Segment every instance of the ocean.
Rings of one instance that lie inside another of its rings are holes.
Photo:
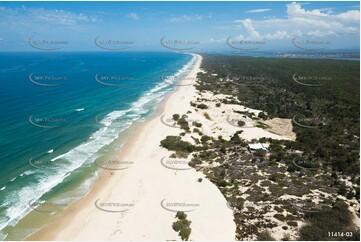
[[[101,160],[121,145],[115,142],[120,134],[125,132],[134,124],[142,122],[154,112],[157,104],[170,92],[174,91],[180,78],[190,71],[196,59],[190,54],[158,52],[17,52],[3,53],[0,57],[0,109],[2,113],[0,120],[0,240],[20,240],[38,229],[46,219],[86,195],[98,177],[103,167],[98,165]],[[39,212],[39,221],[23,222],[26,216],[35,216],[33,212]]]

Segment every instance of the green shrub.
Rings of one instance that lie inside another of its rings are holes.
[[[201,131],[197,128],[194,128],[193,131],[195,133],[199,133]]]
[[[179,120],[178,118],[177,124],[180,125],[181,129],[183,129],[187,131],[189,131],[189,125],[187,119],[186,121],[187,116],[186,115],[182,115],[182,116]]]
[[[285,221],[285,216],[282,214],[278,214],[280,213],[276,214],[275,213],[274,217],[279,220],[281,221]]]
[[[258,115],[259,118],[266,120],[268,118],[267,115],[264,114],[266,113],[260,112]]]
[[[269,177],[269,180],[276,182],[283,179],[285,176],[285,174],[281,173],[273,173],[275,174],[271,174]]]
[[[241,120],[237,122],[237,125],[241,127],[243,127],[245,124],[245,122]]]
[[[218,186],[222,187],[226,187],[228,185],[227,181],[223,180],[219,182],[218,181]]]
[[[183,229],[189,226],[191,222],[185,219],[179,219],[179,220],[173,223],[172,227],[174,230],[178,232]]]
[[[343,196],[345,196],[347,193],[347,188],[344,182],[342,182],[338,187],[338,192],[337,190],[338,194],[339,194]]]
[[[203,114],[206,119],[211,120],[211,119],[208,113],[207,112],[203,112],[205,113]]]
[[[275,240],[271,235],[270,231],[266,230],[267,231],[260,232],[257,237],[257,241],[275,241]]]
[[[295,221],[289,221],[286,223],[290,226],[295,227],[299,226],[297,225],[299,224]]]
[[[176,122],[179,118],[181,116],[178,114],[173,114],[173,118]]]
[[[239,134],[240,134],[244,131],[238,131],[234,133],[230,140],[232,143],[237,144],[241,144],[242,146],[244,145],[241,138],[240,139]]]
[[[260,157],[264,157],[267,153],[265,150],[261,149],[257,149],[254,153],[254,155]]]
[[[188,218],[187,217],[187,216],[184,212],[178,211],[176,214],[176,218],[180,219],[180,220]]]
[[[192,124],[198,128],[202,127],[202,123],[200,123],[195,121],[194,120]]]
[[[321,211],[317,213],[305,214],[305,217],[307,224],[300,229],[299,234],[300,240],[311,240],[315,241],[330,240],[328,232],[335,231],[346,232],[352,232],[353,236],[351,237],[336,237],[333,239],[340,240],[346,240],[359,241],[360,239],[359,233],[352,224],[352,214],[348,209],[348,205],[342,201],[338,200],[331,208],[323,207]]]
[[[175,154],[176,158],[184,158],[184,159],[188,158],[189,153],[181,151],[176,151]]]
[[[212,140],[212,137],[205,135],[204,134],[201,138],[201,142],[204,143],[205,143],[210,140]]]
[[[161,142],[161,146],[169,150],[186,152],[189,153],[193,152],[195,150],[195,146],[194,146],[190,143],[186,141],[182,141],[180,137],[176,136],[168,136],[163,140]]]
[[[199,165],[197,164],[202,164],[202,163],[201,159],[197,158],[193,157],[195,158],[192,158],[192,159],[189,163],[190,166]]]
[[[192,228],[188,227],[183,229],[179,232],[179,234],[182,240],[188,240],[191,233],[191,229]]]
[[[178,217],[178,221],[174,222],[172,226],[172,227],[178,234],[181,238],[183,240],[188,240],[191,233],[191,229],[190,227],[191,221],[187,220],[187,215],[183,212],[177,212],[176,217],[177,219]]]
[[[208,106],[204,104],[201,104],[197,105],[197,108],[202,109],[207,109],[208,107]]]

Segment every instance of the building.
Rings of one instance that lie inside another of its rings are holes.
[[[269,144],[263,143],[257,143],[253,144],[248,144],[248,150],[253,153],[254,152],[257,150],[261,150],[259,149],[263,150],[268,153],[270,152],[269,149]]]

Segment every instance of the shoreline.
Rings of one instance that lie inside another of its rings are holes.
[[[138,239],[143,240],[180,240],[180,238],[172,228],[172,224],[175,220],[175,213],[167,211],[159,203],[167,198],[180,203],[186,200],[190,204],[194,203],[198,204],[200,209],[187,213],[192,223],[192,232],[189,239],[206,240],[222,239],[229,240],[235,240],[235,225],[233,221],[233,212],[227,207],[225,198],[214,184],[205,179],[203,173],[194,170],[178,171],[167,169],[160,165],[160,158],[171,153],[160,146],[160,142],[167,135],[177,135],[181,129],[166,126],[159,121],[162,114],[186,112],[190,106],[185,100],[191,98],[189,94],[195,92],[193,85],[180,86],[173,92],[168,94],[158,105],[152,116],[133,130],[134,136],[130,133],[124,144],[118,152],[119,160],[136,160],[132,168],[114,172],[104,171],[92,190],[80,201],[70,206],[61,218],[26,238],[26,240],[103,240],[107,239],[128,240]],[[96,208],[93,203],[99,199],[111,202],[120,201],[125,204],[134,204],[131,208],[123,213],[107,213]],[[197,55],[197,60],[193,68],[182,82],[189,78],[196,78],[202,59],[201,55]],[[224,207],[216,212],[213,208],[220,205]],[[143,149],[143,154],[138,155],[138,149]],[[197,182],[198,177],[205,180],[201,183]],[[198,201],[191,201],[193,196]],[[144,180],[149,181],[144,185]],[[162,184],[168,184],[162,188]],[[188,189],[194,191],[189,193]],[[133,187],[135,183],[138,187]],[[149,186],[145,190],[144,186]],[[210,200],[210,196],[215,198]],[[213,220],[208,218],[213,216]]]
[[[202,82],[208,83],[203,77],[218,76],[207,69],[201,70],[198,63],[174,91],[167,93],[143,123],[136,123],[124,137],[126,141],[120,150],[115,151],[117,157],[123,161],[135,161],[134,166],[127,170],[113,172],[103,171],[102,179],[87,198],[70,208],[66,216],[36,235],[27,238],[34,240],[63,240],[181,240],[171,226],[175,221],[175,211],[185,211],[191,227],[190,240],[257,240],[258,234],[249,232],[254,226],[266,220],[266,224],[260,226],[260,234],[268,232],[276,241],[285,238],[297,239],[299,230],[307,224],[307,220],[302,217],[302,208],[297,207],[299,203],[317,198],[312,204],[316,206],[322,200],[321,195],[326,198],[332,191],[310,187],[309,192],[304,193],[302,184],[292,182],[296,172],[288,170],[289,164],[282,162],[274,164],[274,159],[255,158],[247,149],[247,144],[253,143],[262,138],[269,138],[273,140],[295,141],[297,136],[293,129],[293,120],[289,118],[261,118],[260,113],[264,111],[247,107],[232,93],[213,92],[212,88],[196,89],[194,85],[186,83],[187,77],[195,77],[198,71],[202,77]],[[244,141],[236,152],[226,145],[226,150],[222,152],[230,156],[225,164],[221,153],[209,148],[213,145],[218,148],[217,144],[207,143],[207,139],[222,139],[232,145],[232,138],[236,135]],[[176,159],[188,153],[182,143],[177,143],[173,138],[178,138],[195,146],[206,148],[208,153],[194,151],[186,158]],[[264,204],[262,194],[277,194],[278,198],[285,204],[281,214],[279,204],[271,196]],[[248,207],[239,208],[237,203],[239,198],[260,211],[247,215],[250,211]],[[291,180],[292,191],[277,191],[278,185]],[[166,140],[169,145],[160,146],[160,141],[170,135],[174,137]],[[302,178],[303,184],[314,178],[307,173]],[[202,159],[207,155],[218,154],[218,159]],[[179,117],[187,121],[187,127],[180,127]],[[235,184],[238,189],[221,185],[221,182]],[[350,207],[351,214],[357,215],[357,205]],[[274,181],[277,173],[284,173],[284,177],[279,177],[280,183]],[[237,176],[228,165],[240,171]],[[271,208],[263,209],[269,202],[274,203]],[[301,212],[294,215],[294,207]],[[241,127],[238,123],[239,119],[244,122]],[[122,203],[117,207],[113,207],[114,203]],[[225,209],[227,205],[226,197],[229,202],[228,209]],[[114,213],[106,213],[107,208]],[[221,83],[225,79],[217,78]],[[174,151],[180,151],[176,156]]]

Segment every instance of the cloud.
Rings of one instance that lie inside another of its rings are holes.
[[[289,35],[288,35],[286,31],[276,31],[275,33],[271,34],[265,34],[263,38],[267,40],[276,40],[285,39],[291,36]]]
[[[321,12],[326,12],[328,14],[332,14],[334,11],[333,10],[337,9],[333,7],[329,7],[331,8],[326,8],[316,9]]]
[[[310,11],[308,10],[303,9],[300,4],[299,4],[295,2],[290,3],[292,4],[287,4],[287,11],[288,15],[305,15],[322,16],[327,16],[327,14],[322,13],[320,10],[316,9]]]
[[[246,13],[258,13],[270,11],[273,9],[254,9],[252,10],[246,11]]]
[[[344,21],[351,22],[359,22],[360,20],[360,12],[356,10],[350,10],[352,11],[347,11],[347,12],[336,15],[337,17],[338,18]]]
[[[128,15],[127,13],[127,18],[129,18],[135,20],[139,20],[140,19],[138,15],[135,13],[129,13]]]
[[[247,19],[240,21],[240,22],[251,38],[252,39],[256,40],[261,38],[260,34],[258,33],[254,27],[251,19]]]
[[[242,26],[245,31],[247,32],[248,36],[249,37],[245,37],[242,35],[240,35],[236,38],[240,39],[247,40],[267,40],[284,39],[289,36],[286,31],[277,31],[274,33],[270,33],[262,35],[256,30],[251,19],[246,19],[244,20],[236,20],[236,22],[241,23]]]
[[[272,40],[290,38],[296,34],[299,36],[303,34],[308,36],[321,37],[338,37],[342,39],[342,36],[351,34],[357,37],[360,32],[360,27],[359,23],[360,19],[360,11],[356,10],[351,10],[336,14],[331,11],[335,8],[309,9],[305,9],[303,5],[293,2],[286,5],[286,9],[287,17],[283,18],[278,18],[274,17],[260,20],[253,20],[249,18],[234,21],[237,25],[233,26],[244,31],[243,33],[239,33],[246,39],[261,40]]]
[[[26,8],[24,5],[20,8],[10,8],[0,7],[0,18],[4,25],[10,22],[13,24],[27,24],[25,25],[36,23],[47,23],[57,25],[75,25],[79,23],[86,23],[88,22],[93,23],[102,21],[96,16],[92,16],[81,13],[76,13],[59,9],[32,8]]]
[[[214,38],[210,38],[207,40],[201,42],[204,44],[211,43],[224,44],[226,42],[226,38],[222,38],[218,39]]]
[[[180,23],[189,22],[198,21],[203,19],[203,16],[201,15],[182,15],[180,16],[175,16],[168,19],[169,22],[174,23]]]
[[[306,35],[314,37],[322,37],[336,35],[335,32],[331,31],[329,31],[323,32],[319,30],[314,30],[316,31],[310,31],[306,33]]]
[[[55,24],[68,25],[74,25],[80,22],[97,22],[96,18],[91,18],[81,13],[77,14],[70,12],[62,10],[49,10],[41,8],[37,9],[30,9],[29,11],[29,15],[33,17],[37,21]]]

